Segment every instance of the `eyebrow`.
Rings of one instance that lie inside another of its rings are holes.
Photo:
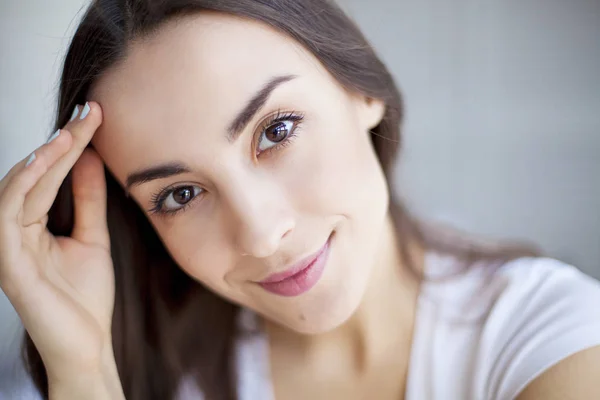
[[[250,99],[246,105],[237,115],[227,128],[227,136],[230,141],[235,141],[248,124],[267,102],[272,92],[282,84],[298,77],[295,75],[284,75],[273,77]],[[158,179],[162,179],[181,174],[190,172],[190,168],[180,163],[174,162],[159,165],[138,171],[127,176],[125,187],[127,193],[133,187]]]
[[[298,77],[295,75],[284,75],[271,78],[255,95],[246,105],[231,123],[227,130],[227,136],[230,141],[235,141],[239,136],[246,126],[252,119],[257,112],[264,106],[272,92],[279,86]]]
[[[167,163],[142,170],[131,174],[127,177],[125,187],[127,193],[134,186],[140,185],[156,179],[162,179],[181,174],[190,172],[190,169],[184,165],[179,163]]]

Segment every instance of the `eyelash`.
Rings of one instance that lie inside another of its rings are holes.
[[[259,138],[254,140],[254,146],[258,145],[258,140],[264,133],[266,129],[278,123],[286,121],[291,121],[294,123],[288,136],[281,142],[259,153],[255,152],[256,156],[263,154],[268,154],[286,147],[292,144],[293,140],[297,136],[298,130],[304,118],[304,114],[293,111],[284,113],[280,109],[276,113],[268,117],[261,125],[259,132]]]
[[[264,134],[265,130],[275,124],[286,121],[290,121],[294,122],[290,132],[284,140],[269,148],[258,153],[255,153],[257,157],[265,153],[270,153],[284,148],[291,144],[296,135],[300,125],[304,118],[304,114],[293,111],[284,113],[279,109],[276,113],[270,116],[260,126],[258,139],[254,139],[253,148],[256,148],[259,139]],[[147,211],[151,214],[162,216],[170,216],[186,210],[195,200],[202,196],[202,193],[196,196],[188,202],[179,208],[172,210],[163,210],[164,201],[174,192],[180,188],[194,185],[178,185],[176,186],[167,186],[162,188],[152,195],[151,200],[152,208]]]
[[[152,208],[147,211],[151,214],[161,216],[170,216],[178,213],[185,210],[197,199],[203,195],[201,193],[179,208],[172,210],[167,210],[163,209],[163,205],[167,198],[177,190],[183,187],[194,186],[196,185],[178,184],[175,186],[167,186],[162,188],[152,195],[151,200]]]

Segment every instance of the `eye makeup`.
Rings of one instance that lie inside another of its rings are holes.
[[[260,124],[252,144],[254,153],[256,157],[265,156],[289,146],[297,136],[301,124],[305,115],[294,111],[286,112],[279,110],[269,116]],[[161,216],[172,216],[187,209],[197,201],[201,200],[205,190],[195,184],[187,183],[176,183],[161,188],[151,196],[151,207],[148,211],[148,213]],[[265,142],[269,142],[270,146],[266,148],[261,145]],[[268,131],[273,128],[277,130],[274,132]],[[186,201],[180,203],[178,200]]]

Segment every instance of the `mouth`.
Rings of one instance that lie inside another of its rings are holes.
[[[327,262],[333,233],[332,233],[324,245],[317,252],[293,265],[284,271],[273,274],[258,283],[262,288],[271,293],[287,297],[291,297],[300,295],[306,292],[316,285],[322,275]]]

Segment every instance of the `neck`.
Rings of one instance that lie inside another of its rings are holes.
[[[387,370],[392,362],[396,373],[401,366],[408,367],[419,285],[418,280],[408,265],[403,265],[399,251],[399,239],[390,215],[387,215],[378,251],[366,291],[358,308],[346,322],[332,331],[317,335],[301,335],[267,323],[267,330],[272,342],[294,343],[293,349],[301,349],[301,357],[310,364],[325,368],[331,369],[332,365],[328,360],[336,360],[334,366],[344,368],[343,375],[364,376]],[[414,268],[420,269],[423,263],[423,250],[417,243],[409,243],[409,252],[415,263]]]

